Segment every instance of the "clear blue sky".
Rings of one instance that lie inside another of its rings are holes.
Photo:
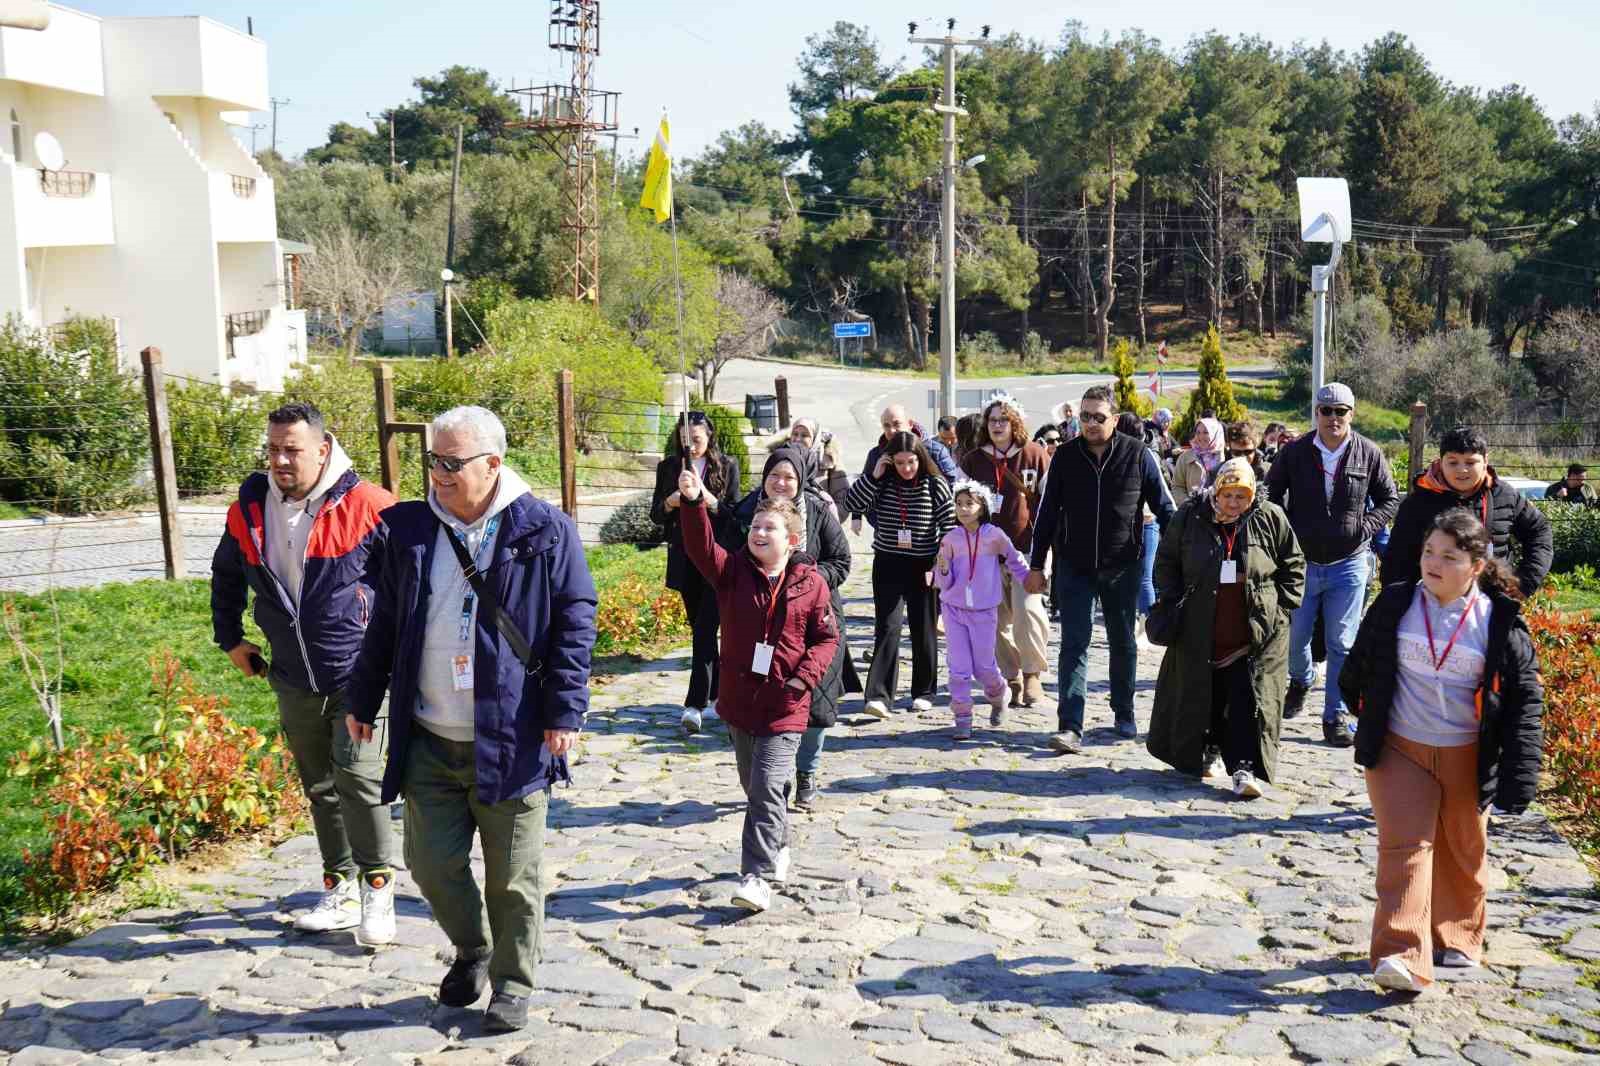
[[[865,24],[877,36],[886,57],[917,61],[921,51],[905,43],[907,21],[916,18],[931,30],[953,13],[959,34],[977,36],[981,22],[1053,44],[1069,15],[1085,23],[1091,36],[1138,27],[1173,49],[1204,30],[1258,34],[1282,45],[1325,40],[1350,52],[1391,29],[1405,33],[1450,82],[1488,89],[1515,82],[1529,88],[1553,117],[1593,112],[1600,99],[1600,5],[1593,0],[1538,0],[1520,5],[1488,0],[1281,0],[1147,1],[1136,5],[1105,0],[1010,0],[1003,4],[948,0],[940,7],[923,0],[872,0],[866,3],[699,0],[692,2],[608,0],[602,6],[602,49],[595,86],[620,91],[622,127],[651,129],[662,106],[670,109],[677,156],[694,155],[723,131],[753,118],[785,131],[793,125],[785,91],[805,37],[843,19]],[[485,68],[501,83],[565,81],[567,75],[547,45],[546,4],[538,0],[79,0],[70,5],[100,15],[203,14],[242,29],[252,14],[257,34],[268,42],[272,94],[293,101],[279,113],[279,148],[292,156],[323,142],[328,125],[338,120],[364,121],[364,115],[414,97],[411,79],[457,63]]]

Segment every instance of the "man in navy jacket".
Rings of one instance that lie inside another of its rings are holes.
[[[358,478],[346,453],[325,429],[322,415],[309,403],[289,403],[268,414],[268,472],[250,474],[241,486],[212,561],[211,607],[215,642],[247,677],[266,673],[277,700],[281,726],[307,797],[322,857],[324,893],[314,907],[296,917],[295,927],[304,932],[326,932],[357,927],[356,938],[368,946],[391,942],[395,936],[389,810],[380,802],[381,750],[365,751],[351,742],[346,728],[346,687],[372,608],[383,530],[380,513],[395,502],[388,492]],[[243,616],[251,590],[254,594],[254,616],[271,649],[270,673],[259,646],[244,639]]]
[[[541,955],[544,912],[541,864],[549,791],[556,780],[568,780],[566,758],[586,715],[597,597],[574,522],[532,495],[523,479],[503,464],[506,434],[498,417],[482,407],[453,408],[434,419],[428,500],[399,503],[383,514],[389,531],[377,606],[350,684],[351,736],[368,743],[385,690],[390,696],[389,760],[383,783],[384,799],[406,795],[406,853],[413,876],[457,953],[438,993],[444,1005],[467,1007],[494,985],[483,1026],[490,1032],[511,1032],[526,1025],[534,969]],[[455,538],[531,653],[525,663],[474,588],[450,539]],[[481,839],[486,874],[482,891],[470,871],[474,833]]]

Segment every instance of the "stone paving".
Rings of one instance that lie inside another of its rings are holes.
[[[953,743],[944,710],[871,722],[850,702],[824,753],[822,805],[793,819],[795,869],[774,910],[757,916],[732,909],[741,814],[726,732],[683,739],[673,702],[685,687],[681,656],[599,690],[572,787],[551,804],[549,933],[531,1027],[512,1036],[483,1036],[477,1011],[439,1007],[433,995],[450,953],[408,876],[399,876],[400,943],[373,953],[356,948],[348,933],[304,938],[287,924],[313,898],[317,852],[310,836],[205,879],[177,907],[141,911],[66,946],[0,963],[0,1054],[8,1063],[222,1061],[803,1066],[1083,1063],[1471,1062],[1478,1066],[1600,1060],[1600,899],[1576,854],[1538,816],[1494,826],[1488,967],[1444,977],[1434,991],[1408,1001],[1376,995],[1365,973],[1375,842],[1361,779],[1346,752],[1322,746],[1315,714],[1287,724],[1280,786],[1266,800],[1235,802],[1220,785],[1173,775],[1109,730],[1104,645],[1095,646],[1086,751],[1062,758],[1045,751],[1055,705],[1015,712],[1005,726]],[[864,573],[847,586],[853,646],[867,647],[871,606]],[[1159,653],[1142,653],[1139,720],[1146,720]]]

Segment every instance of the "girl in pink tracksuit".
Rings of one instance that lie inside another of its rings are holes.
[[[941,541],[933,576],[934,585],[940,590],[948,659],[950,700],[955,722],[954,736],[958,739],[970,738],[973,706],[971,689],[974,678],[980,681],[991,708],[991,726],[999,726],[1003,719],[1007,688],[996,661],[997,610],[1003,596],[1001,566],[1009,568],[1015,581],[1025,580],[1030,566],[1003,530],[991,523],[991,495],[987,485],[964,479],[952,487],[957,524]]]

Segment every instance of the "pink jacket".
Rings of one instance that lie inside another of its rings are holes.
[[[951,555],[948,573],[941,573],[937,561],[932,572],[935,585],[949,605],[966,609],[985,609],[997,607],[1002,599],[1001,565],[1007,566],[1016,582],[1022,582],[1027,576],[1030,566],[1004,531],[992,523],[984,523],[974,539],[960,524],[950,530],[941,541],[940,552]],[[976,548],[976,565],[972,566],[971,553]]]

